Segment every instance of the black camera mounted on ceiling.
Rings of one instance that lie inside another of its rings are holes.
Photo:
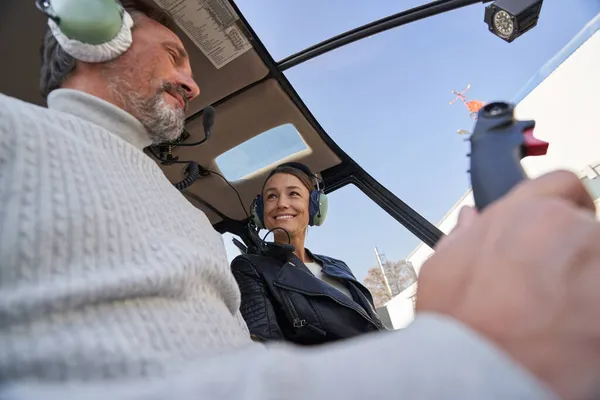
[[[490,31],[500,38],[510,43],[522,35],[536,26],[540,15],[543,0],[498,0],[485,8],[484,22],[487,24]]]

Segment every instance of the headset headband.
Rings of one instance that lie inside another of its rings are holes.
[[[280,172],[279,169],[282,168],[287,167],[295,169],[301,172],[307,176],[314,181],[314,185],[317,190],[321,190],[322,189],[319,184],[319,179],[312,171],[308,166],[302,163],[296,162],[287,162],[279,165],[271,171],[265,180],[265,184],[273,175]]]

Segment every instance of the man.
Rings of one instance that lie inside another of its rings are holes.
[[[522,185],[480,215],[464,210],[456,230],[442,241],[422,271],[415,322],[403,331],[369,335],[316,349],[299,349],[283,343],[267,347],[251,341],[239,314],[239,291],[230,273],[222,241],[205,216],[184,199],[141,148],[176,136],[182,131],[184,103],[199,94],[180,41],[157,14],[134,6],[127,6],[134,19],[133,45],[122,57],[104,64],[88,64],[70,59],[46,36],[42,88],[48,95],[48,110],[0,95],[0,369],[1,399],[366,399],[430,398],[467,399],[585,399],[599,396],[600,294],[596,283],[600,277],[600,226],[593,216],[594,204],[576,177],[567,172],[554,173]]]
[[[184,112],[188,102],[199,95],[200,90],[193,79],[187,54],[179,38],[174,34],[175,24],[168,16],[147,2],[126,0],[122,3],[136,21],[135,30],[135,48],[127,52],[115,62],[95,64],[78,62],[62,49],[50,31],[46,33],[42,54],[43,60],[40,89],[45,98],[57,88],[73,88],[104,100],[122,109],[133,116],[143,124],[145,132],[144,144],[159,143],[175,139],[182,133],[185,116]],[[73,93],[52,93],[62,98],[77,95]]]

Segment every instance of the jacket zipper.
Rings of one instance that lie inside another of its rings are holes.
[[[365,311],[350,305],[343,303],[335,298],[331,296],[325,294],[319,293],[314,293],[295,288],[292,288],[286,285],[275,282],[274,284],[279,287],[305,294],[305,295],[316,296],[320,296],[327,297],[333,300],[337,303],[341,305],[349,308],[360,314],[363,317],[378,328],[380,328],[379,325],[372,320]],[[283,296],[287,298],[287,296]]]
[[[296,310],[292,302],[285,293],[282,293],[282,296],[289,309],[293,319],[293,328],[300,328],[307,327],[312,330],[322,335],[326,335],[325,331],[311,324],[308,324],[305,319],[300,319],[299,315]]]
[[[304,319],[300,319],[298,314],[294,306],[288,296],[282,293],[284,301],[292,316],[293,320],[293,326],[296,328],[300,328],[305,326],[306,325],[306,321]]]

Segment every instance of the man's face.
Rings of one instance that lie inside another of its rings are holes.
[[[103,73],[108,83],[109,94],[114,102],[142,122],[154,144],[173,140],[180,136],[184,128],[185,112],[188,102],[199,95],[200,89],[194,81],[187,54],[178,36],[166,27],[143,15],[133,15],[135,23],[133,30],[133,43],[130,49],[115,61],[105,64]]]

